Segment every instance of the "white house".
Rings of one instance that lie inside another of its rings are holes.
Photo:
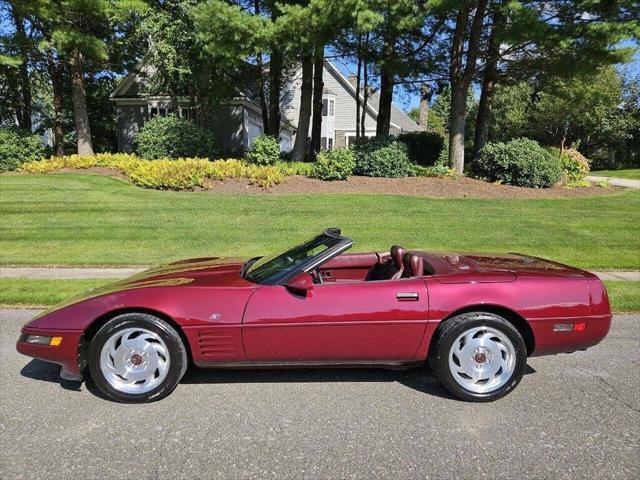
[[[173,113],[181,117],[193,117],[194,113],[187,100],[177,102],[177,111],[174,111],[169,96],[153,96],[146,93],[145,82],[153,73],[153,68],[143,63],[135,71],[126,76],[109,97],[117,104],[118,151],[131,151],[135,135],[148,119],[158,115]],[[330,61],[325,61],[323,76],[322,148],[327,149],[349,146],[356,137],[356,90],[354,77],[346,78]],[[250,146],[254,138],[263,132],[262,118],[258,100],[252,92],[241,92],[238,96],[220,105],[215,113],[212,128],[225,153],[237,155]],[[291,151],[295,137],[300,105],[301,68],[291,76],[291,80],[282,89],[281,103],[282,121],[280,138],[282,151]],[[390,133],[394,134],[424,130],[393,103],[391,113]],[[379,95],[375,91],[368,96],[364,135],[375,136]]]

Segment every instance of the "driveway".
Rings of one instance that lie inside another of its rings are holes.
[[[163,401],[145,405],[121,405],[98,398],[90,386],[58,381],[58,367],[19,355],[13,348],[21,324],[33,315],[33,311],[4,311],[0,311],[0,412],[0,471],[3,478],[124,478],[128,479],[225,478],[469,478],[637,478],[640,471],[640,366],[638,316],[616,316],[610,335],[599,345],[585,352],[529,360],[531,369],[515,392],[492,404],[468,404],[450,399],[438,385],[420,370],[400,371],[367,370],[190,371],[174,393]]]
[[[605,177],[593,175],[589,175],[585,179],[593,183],[607,182],[613,186],[631,188],[640,188],[640,180],[610,177]]]

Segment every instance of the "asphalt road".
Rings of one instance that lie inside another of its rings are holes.
[[[640,470],[640,316],[616,316],[610,336],[589,351],[530,360],[531,369],[517,389],[502,400],[489,404],[467,404],[449,398],[436,382],[419,370],[399,372],[378,370],[217,371],[191,370],[174,393],[164,400],[148,405],[121,405],[101,399],[85,384],[59,383],[57,367],[19,355],[13,347],[21,325],[34,313],[27,311],[0,311],[0,471],[3,478],[165,479],[190,478],[422,478],[638,478]]]

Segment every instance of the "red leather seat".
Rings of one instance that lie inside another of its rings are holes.
[[[381,263],[374,265],[369,272],[365,280],[368,281],[383,280],[398,279],[402,277],[404,270],[403,258],[406,250],[401,246],[393,245],[390,250],[390,256],[388,259]]]
[[[424,260],[422,256],[414,254],[408,252],[404,254],[403,259],[404,270],[403,277],[406,278],[420,276],[424,276]]]

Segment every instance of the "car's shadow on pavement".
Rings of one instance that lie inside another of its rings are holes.
[[[315,383],[396,382],[414,390],[437,397],[450,399],[454,399],[439,383],[426,367],[420,367],[404,370],[391,370],[371,368],[324,368],[302,369],[206,369],[195,367],[190,367],[181,381],[182,384],[215,384],[219,385],[239,383]],[[82,382],[64,380],[59,376],[60,366],[51,363],[35,359],[29,362],[20,372],[22,376],[36,380],[57,383],[66,390],[80,391]],[[98,397],[106,399],[94,385],[89,377],[85,383],[87,390]],[[527,366],[525,375],[537,372],[531,366]]]
[[[20,374],[24,377],[47,382],[58,383],[63,388],[67,390],[80,391],[81,389],[82,382],[65,380],[60,377],[60,373],[61,367],[56,364],[36,359],[33,359],[21,369]]]
[[[374,368],[303,368],[281,369],[208,369],[193,367],[188,370],[180,383],[187,384],[221,384],[244,383],[339,383],[396,382],[418,391],[431,395],[444,398],[453,398],[440,385],[427,369],[422,367],[405,370],[393,370]]]

